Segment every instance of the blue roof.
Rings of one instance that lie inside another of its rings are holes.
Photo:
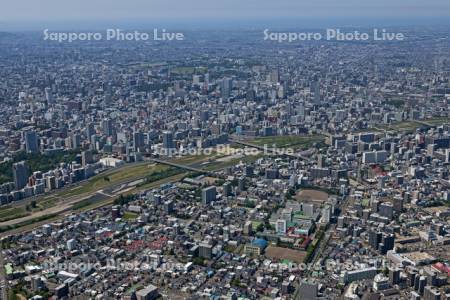
[[[256,239],[252,241],[252,245],[254,245],[260,247],[262,249],[266,248],[268,244],[268,242],[266,240],[259,238],[257,239]]]

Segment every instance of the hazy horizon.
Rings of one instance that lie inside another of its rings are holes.
[[[439,18],[426,17],[406,18],[323,18],[316,17],[304,18],[300,18],[278,19],[280,18],[264,19],[217,19],[187,20],[167,21],[151,19],[135,20],[105,20],[99,21],[93,20],[49,21],[27,21],[23,22],[15,21],[0,21],[0,31],[39,31],[49,28],[53,30],[77,30],[96,29],[100,30],[110,28],[137,29],[147,29],[158,28],[194,30],[237,29],[286,28],[326,28],[335,26],[344,27],[399,27],[418,26],[422,27],[433,26],[446,26],[450,25],[450,19],[445,17]]]
[[[446,0],[433,0],[429,1],[417,0],[381,0],[376,3],[358,0],[349,0],[344,3],[337,3],[333,0],[320,0],[310,3],[305,0],[280,0],[276,2],[265,0],[231,0],[216,2],[201,0],[184,1],[180,0],[133,0],[126,3],[118,0],[80,0],[76,2],[70,2],[55,0],[46,0],[30,2],[26,0],[17,0],[13,2],[4,3],[0,12],[0,29],[39,29],[52,26],[56,28],[69,28],[74,29],[92,27],[165,25],[197,26],[214,25],[221,27],[227,27],[265,25],[292,25],[296,24],[303,26],[313,22],[315,26],[320,25],[348,25],[352,26],[367,25],[404,25],[449,24],[450,14],[450,3]]]

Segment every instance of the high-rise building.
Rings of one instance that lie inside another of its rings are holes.
[[[199,246],[199,257],[205,258],[207,259],[211,259],[212,257],[212,246],[206,243],[201,243]]]
[[[87,165],[88,164],[92,163],[93,159],[93,156],[91,151],[82,151],[81,155],[82,157],[82,165],[83,167]]]
[[[223,184],[223,194],[226,198],[227,197],[232,195],[232,186],[230,182],[227,182]]]
[[[245,191],[246,187],[245,188],[246,184],[246,181],[244,176],[242,176],[238,178],[238,190],[241,192]]]
[[[244,169],[244,174],[246,177],[250,177],[254,176],[254,168],[252,166],[246,165]]]
[[[159,293],[157,287],[153,285],[150,284],[145,288],[137,291],[136,294],[136,300],[153,300],[158,298],[159,297]]]
[[[392,203],[388,202],[383,202],[385,203],[381,203],[379,207],[379,214],[384,217],[389,218],[387,219],[392,220],[394,211],[394,207]]]
[[[244,225],[243,229],[243,233],[246,235],[250,235],[252,232],[252,223],[251,221],[247,221]]]
[[[89,138],[93,135],[95,134],[95,128],[93,123],[89,123],[86,127],[85,132],[86,137]]]
[[[279,72],[278,69],[275,69],[271,71],[270,76],[270,81],[273,83],[278,83],[280,80]]]
[[[396,268],[393,268],[389,269],[389,282],[392,286],[399,283],[400,281],[400,270]]]
[[[80,134],[76,133],[72,135],[72,139],[71,143],[72,149],[76,149],[80,148],[81,144],[81,138]]]
[[[287,227],[286,220],[282,219],[278,219],[276,222],[276,232],[279,234],[285,234],[287,229]]]
[[[49,104],[52,103],[53,103],[53,98],[52,91],[50,87],[46,87],[48,88],[45,88],[45,96],[46,100]]]
[[[208,121],[209,117],[209,111],[207,110],[202,110],[200,113],[200,121],[204,122]]]
[[[113,123],[111,119],[104,119],[102,122],[102,129],[105,135],[108,136],[112,136],[113,134]]]
[[[300,282],[300,289],[299,287],[300,292],[297,299],[302,300],[312,300],[317,299],[318,291],[318,284],[314,282],[311,282],[304,280]]]
[[[247,90],[246,95],[246,100],[249,101],[255,101],[256,98],[256,94],[254,90],[250,88],[250,89]]]
[[[426,300],[439,300],[441,299],[441,295],[440,290],[435,287],[431,286],[427,286],[424,288],[424,292],[423,299]]]
[[[230,96],[232,88],[232,79],[228,78],[224,78],[221,83],[221,92],[222,98],[227,98]]]
[[[387,253],[387,251],[394,249],[394,245],[395,237],[393,234],[388,234],[390,235],[384,235],[382,238],[380,249],[381,254],[383,254],[383,255]]]
[[[170,149],[175,149],[174,141],[173,140],[173,136],[172,132],[168,131],[164,131],[166,132],[163,132],[163,148],[167,150]]]
[[[141,152],[145,151],[145,145],[144,134],[141,132],[134,132],[133,137],[133,150],[136,152]]]
[[[34,131],[29,131],[25,133],[25,147],[27,152],[30,153],[35,153],[39,152],[38,142],[38,138],[36,132]]]
[[[211,187],[204,188],[202,191],[202,203],[205,205],[207,205],[213,201],[217,200],[216,199],[216,187],[214,186],[209,186]]]
[[[378,232],[371,230],[369,232],[369,245],[370,245],[372,249],[378,249],[378,244],[381,242],[382,236],[381,232]]]
[[[28,168],[24,160],[23,162],[14,163],[12,168],[13,170],[13,174],[15,187],[17,190],[21,189],[26,186],[28,179],[28,175],[29,173]]]
[[[320,85],[318,81],[315,81],[311,83],[311,90],[313,93],[314,98],[313,99],[314,104],[320,104],[321,100],[320,89]]]
[[[318,156],[318,160],[317,165],[318,163],[318,168],[325,168],[326,166],[326,157],[324,155],[320,154]]]
[[[450,163],[450,149],[445,149],[445,161],[446,163]]]

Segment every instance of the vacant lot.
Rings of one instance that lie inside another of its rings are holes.
[[[324,202],[328,199],[328,194],[325,192],[317,190],[307,189],[305,190],[300,190],[295,197],[295,199],[301,202],[312,203],[316,203],[320,204]]]
[[[272,259],[284,260],[288,260],[292,261],[296,263],[301,263],[303,262],[305,257],[306,257],[306,252],[304,251],[300,251],[287,248],[278,247],[274,246],[268,246],[265,252],[265,256]]]

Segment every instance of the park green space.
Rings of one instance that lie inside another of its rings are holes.
[[[154,163],[143,163],[145,164],[140,164],[121,167],[110,172],[98,175],[93,177],[86,182],[79,185],[71,189],[56,193],[56,196],[63,197],[67,197],[89,193],[120,183],[129,181],[135,179],[144,177],[153,173],[166,170],[169,167],[162,165],[158,165]]]
[[[433,126],[438,126],[450,123],[450,118],[446,117],[433,117],[435,118],[427,119],[424,122]]]
[[[76,186],[57,191],[38,200],[35,200],[35,207],[30,207],[29,202],[18,207],[6,206],[0,208],[0,222],[4,222],[27,216],[36,211],[42,211],[53,206],[58,205],[59,201],[72,197],[79,196],[81,200],[71,206],[73,211],[86,210],[111,203],[110,199],[98,202],[89,198],[83,200],[82,197],[106,188],[123,183],[127,183],[137,179],[144,179],[143,183],[132,189],[127,191],[125,194],[147,189],[165,183],[179,180],[188,173],[177,168],[166,165],[148,162],[126,165],[122,167],[110,170],[95,176]],[[206,160],[214,156],[201,155],[197,156],[188,156],[175,159],[170,161],[181,164],[192,164]],[[6,228],[1,228],[3,231],[33,224],[45,220],[45,218],[39,217],[40,218],[31,219]]]

